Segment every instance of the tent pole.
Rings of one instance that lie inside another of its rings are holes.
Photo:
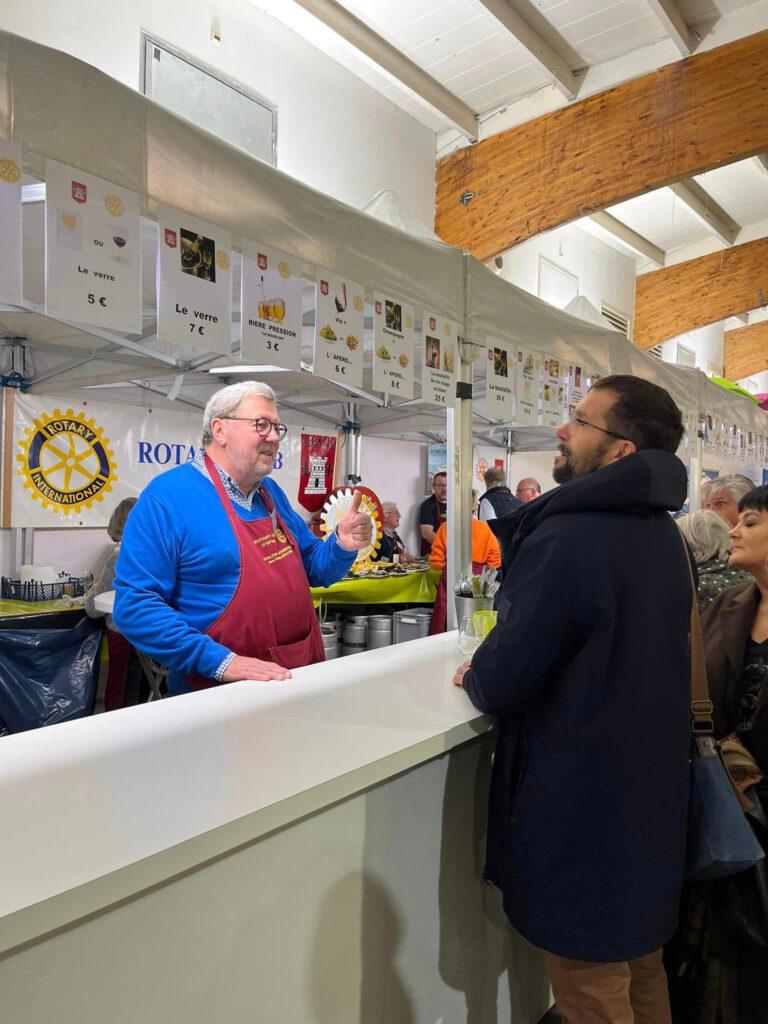
[[[513,433],[511,429],[506,431],[506,444],[505,467],[505,471],[507,486],[511,486],[512,472],[513,438]]]

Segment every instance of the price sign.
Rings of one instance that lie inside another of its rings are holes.
[[[193,346],[200,349],[229,355],[231,351],[231,297],[232,293],[231,238],[230,232],[166,206],[159,209],[158,279],[158,313],[157,336],[162,341]]]
[[[0,301],[20,305],[23,298],[22,250],[22,193],[21,177],[22,153],[20,145],[0,138],[0,223],[2,227],[3,244],[0,248]]]
[[[544,355],[542,424],[556,429],[562,425],[564,418],[564,399],[565,393],[563,368],[559,359]]]
[[[458,338],[457,324],[437,314],[424,310],[423,315],[424,353],[424,364],[422,368],[422,400],[427,403],[450,407],[455,406],[457,344]]]
[[[537,425],[539,421],[539,397],[541,374],[542,357],[540,353],[527,349],[517,348],[516,356],[517,360],[517,369],[515,385],[516,397],[516,405],[515,422],[522,425]]]
[[[414,307],[397,299],[389,298],[383,293],[375,292],[374,297],[374,360],[373,383],[374,390],[386,392],[409,399],[413,398],[414,326]]]
[[[567,419],[571,416],[575,410],[578,404],[584,396],[586,389],[586,381],[583,367],[574,364],[569,366],[568,371],[568,391],[567,398],[568,408]]]
[[[137,333],[142,331],[141,291],[140,203],[138,195],[80,170],[52,160],[46,160],[45,258],[46,278],[46,311],[49,315],[82,322],[109,329]]]
[[[302,303],[301,299],[302,281],[294,258],[284,253],[246,240],[243,251],[241,300],[242,356],[259,364],[274,365],[292,370],[300,370],[301,351]]]
[[[515,376],[515,348],[494,336],[487,336],[486,387],[485,409],[488,416],[496,419],[508,421],[513,419],[514,411]]]
[[[316,287],[316,316],[313,373],[325,379],[361,388],[363,383],[364,291],[361,285],[318,267]]]

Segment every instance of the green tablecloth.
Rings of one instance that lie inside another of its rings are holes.
[[[440,575],[438,571],[430,569],[424,572],[412,573],[406,575],[380,578],[345,579],[327,588],[311,588],[312,600],[316,606],[322,601],[328,604],[343,604],[430,603],[434,602]]]
[[[73,607],[60,599],[45,601],[24,601],[0,599],[0,618],[23,616],[34,616],[63,611],[72,611]],[[85,615],[84,607],[74,609]]]

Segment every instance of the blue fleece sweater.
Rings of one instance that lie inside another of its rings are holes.
[[[240,561],[238,544],[224,508],[210,479],[188,463],[158,476],[145,488],[127,521],[116,569],[114,617],[116,628],[136,647],[169,668],[168,688],[175,693],[189,689],[183,676],[194,673],[210,678],[230,651],[204,634],[233,597],[239,577]],[[297,542],[308,578],[312,586],[329,586],[346,574],[357,553],[342,550],[334,538],[325,543],[314,536],[289,503],[285,493],[268,477],[263,482],[278,511]],[[267,517],[267,510],[260,498],[256,498],[250,511],[232,503],[232,507],[242,520],[250,522]]]

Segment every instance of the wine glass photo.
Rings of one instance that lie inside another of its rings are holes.
[[[462,617],[459,627],[458,636],[458,645],[460,650],[467,658],[471,659],[481,642],[482,638],[480,628],[475,626],[473,614]]]

